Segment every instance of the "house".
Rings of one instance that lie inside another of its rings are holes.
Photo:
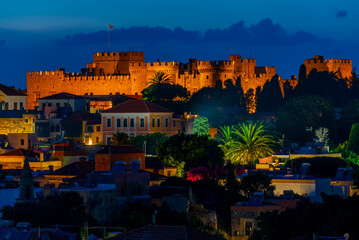
[[[102,143],[102,139],[101,122],[94,122],[88,121],[90,122],[86,122],[85,126],[83,128],[83,139],[84,137],[83,143],[87,144],[85,145],[90,145],[97,144],[97,145]]]
[[[50,109],[56,111],[56,108],[65,107],[70,107],[73,113],[80,112],[84,112],[88,110],[88,101],[84,96],[80,96],[64,92],[63,92],[56,94],[45,97],[39,99],[39,110],[42,111],[46,111],[46,109]]]
[[[167,164],[164,163],[160,161],[147,161],[146,159],[145,169],[143,169],[152,173],[156,173],[162,175],[162,176],[171,177],[176,176],[177,172],[177,167]]]
[[[118,104],[128,100],[133,99],[131,98],[117,93],[114,95],[85,95],[84,97],[88,99],[90,103],[90,113],[100,113],[101,111],[109,109]]]
[[[60,121],[61,127],[61,131],[63,131],[63,136],[66,138],[73,138],[80,142],[85,142],[86,138],[90,135],[84,134],[88,132],[90,126],[96,125],[97,127],[100,121],[100,116],[96,114],[84,113],[76,113]],[[97,128],[96,129],[93,130],[97,130]],[[89,124],[94,124],[92,125]]]
[[[145,152],[135,146],[131,145],[110,145],[108,146],[104,146],[100,151],[96,153],[95,158],[95,167],[96,171],[108,171],[114,166],[116,162],[123,162],[129,165],[133,162],[140,162],[140,169],[145,169]]]
[[[22,110],[26,109],[26,105],[27,95],[12,88],[6,86],[2,84],[0,84],[0,94],[1,110]]]
[[[41,153],[40,151],[35,151],[19,148],[0,155],[0,163],[3,169],[22,169],[24,164],[25,158],[28,158],[31,170],[34,171],[40,170],[38,171],[53,169],[58,169],[62,167],[62,161],[50,160],[48,156],[47,158],[45,153]]]
[[[272,211],[283,211],[289,208],[295,208],[297,204],[297,200],[293,200],[293,192],[286,192],[282,198],[278,199],[274,199],[264,200],[264,196],[262,192],[258,192],[253,195],[247,202],[238,202],[235,206],[231,206],[231,232],[232,240],[246,240],[250,237],[253,232],[253,230],[258,229],[258,222],[257,218],[261,212]]]
[[[8,136],[8,142],[9,146],[15,149],[21,148],[26,149],[31,149],[37,146],[37,137],[35,133],[9,133]]]
[[[0,134],[4,134],[6,135],[10,133],[35,133],[35,123],[38,118],[38,112],[33,110],[29,111],[21,110],[1,110],[1,107],[0,109]]]
[[[167,109],[163,107],[145,100],[140,100],[132,99],[119,104],[114,107],[104,111],[101,114],[102,121],[103,143],[107,144],[111,142],[112,135],[117,132],[124,132],[133,137],[150,133],[159,132],[171,136],[179,133],[181,129],[181,119],[173,117],[173,111]]]

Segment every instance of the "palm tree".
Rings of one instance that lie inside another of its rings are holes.
[[[157,86],[163,84],[171,84],[172,82],[170,76],[166,74],[162,71],[157,71],[147,83],[149,85],[153,86]]]
[[[258,121],[254,123],[251,121],[239,124],[231,127],[224,127],[219,130],[223,137],[222,140],[222,148],[225,154],[225,158],[229,160],[234,164],[254,164],[257,159],[261,157],[265,157],[273,154],[275,148],[278,144],[273,135],[269,134],[268,126],[264,122]]]

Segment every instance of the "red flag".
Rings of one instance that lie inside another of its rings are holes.
[[[110,24],[108,26],[109,29],[114,29],[114,26]]]

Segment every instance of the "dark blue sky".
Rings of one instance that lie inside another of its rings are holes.
[[[9,85],[15,85],[20,88],[26,88],[26,71],[53,70],[62,67],[71,72],[78,72],[92,60],[92,52],[107,51],[107,27],[108,21],[116,27],[111,32],[111,51],[126,51],[130,49],[144,51],[146,61],[176,61],[187,62],[188,58],[197,58],[203,60],[228,59],[229,54],[238,54],[248,58],[250,48],[251,56],[257,59],[257,65],[277,66],[277,72],[285,78],[298,73],[299,66],[304,59],[320,54],[327,58],[352,58],[354,67],[359,61],[358,27],[359,17],[359,1],[350,0],[338,1],[327,0],[277,1],[258,0],[252,1],[229,0],[225,1],[184,0],[180,1],[125,1],[111,0],[95,1],[91,0],[81,1],[64,0],[55,2],[47,0],[29,1],[21,1],[3,2],[0,17],[0,50],[1,56],[0,65],[1,75],[0,82]]]

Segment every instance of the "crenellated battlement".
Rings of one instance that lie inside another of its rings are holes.
[[[335,64],[352,64],[352,60],[346,59],[328,59],[328,63]]]
[[[130,79],[130,75],[120,75],[96,76],[77,75],[70,75],[64,77],[63,81],[91,81],[108,80],[116,80],[114,81],[121,80],[125,80]]]
[[[130,63],[130,67],[178,67],[179,65],[179,63],[177,62],[149,62],[145,63],[137,62],[133,62],[135,63]]]
[[[326,71],[331,72],[338,73],[340,77],[346,78],[349,79],[351,78],[352,66],[352,60],[346,59],[326,59],[325,60],[323,56],[314,56],[313,58],[304,60],[304,64],[306,67],[306,72],[307,76],[314,69],[315,69],[319,72]]]
[[[50,75],[63,75],[64,73],[64,71],[62,70],[58,70],[56,71],[39,71],[31,72],[27,72],[27,76],[35,76]]]
[[[224,61],[218,60],[220,61],[199,61],[197,62],[197,66],[202,68],[205,67],[218,67],[229,66],[233,66],[234,62],[232,61]]]
[[[93,54],[94,60],[95,58],[108,57],[120,57],[118,58],[125,57],[133,56],[140,57],[144,57],[144,53],[142,52],[134,52],[130,51],[132,52],[98,52]]]

